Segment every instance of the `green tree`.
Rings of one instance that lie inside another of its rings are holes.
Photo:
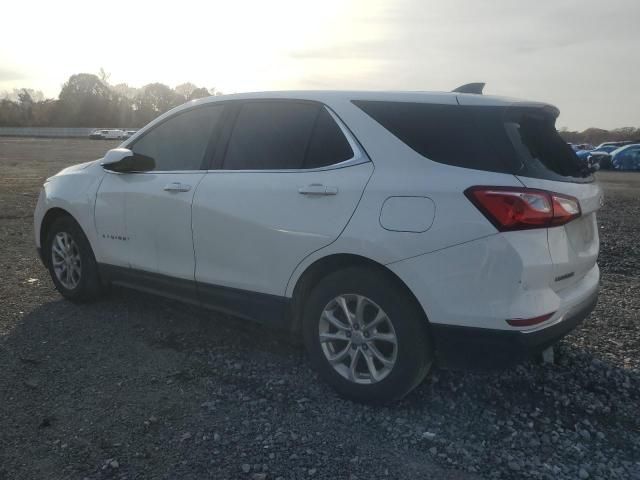
[[[51,126],[56,112],[57,105],[57,101],[52,99],[47,99],[40,101],[33,104],[31,122],[29,126]]]
[[[203,98],[210,96],[210,95],[209,91],[205,88],[195,88],[197,89],[193,90],[187,98],[188,100],[192,100],[196,99]]]
[[[18,100],[20,111],[21,121],[19,122],[23,125],[32,125],[32,118],[34,101],[30,93],[27,89],[22,89],[18,94]]]
[[[134,98],[135,119],[136,125],[144,125],[156,117],[176,106],[184,103],[185,99],[180,95],[166,85],[159,83],[154,83],[142,87],[141,92]]]
[[[20,108],[18,104],[6,98],[0,100],[0,126],[24,126],[21,122]]]
[[[106,84],[95,75],[83,73],[71,76],[63,86],[59,96],[59,100],[57,108],[56,124],[66,126],[104,126],[109,125],[113,112],[109,107],[115,95]]]
[[[190,82],[187,82],[182,84],[178,85],[174,88],[175,92],[179,95],[182,95],[185,99],[189,99],[193,91],[195,91],[198,87],[194,84]]]

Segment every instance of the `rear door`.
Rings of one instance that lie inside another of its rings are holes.
[[[219,300],[220,287],[263,293],[283,296],[290,276],[300,261],[313,252],[333,242],[341,233],[355,209],[373,169],[371,163],[333,113],[324,106],[314,102],[270,100],[244,102],[236,105],[234,125],[227,134],[228,142],[225,155],[218,157],[215,168],[209,171],[198,187],[193,203],[193,230],[196,261],[196,280],[204,302]]]
[[[522,163],[522,172],[516,176],[526,187],[542,189],[575,197],[579,202],[582,216],[564,225],[548,229],[548,240],[550,252],[554,266],[554,290],[560,290],[579,282],[596,264],[599,248],[599,239],[596,218],[596,213],[603,203],[603,194],[600,186],[589,172],[585,170],[585,164],[579,161],[575,153],[559,135],[554,126],[555,117],[530,109],[515,109],[505,114],[505,129]]]

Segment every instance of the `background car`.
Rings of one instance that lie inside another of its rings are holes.
[[[619,170],[640,171],[640,144],[631,144],[619,148],[611,152],[611,160],[614,169]]]
[[[593,145],[587,143],[579,144],[571,144],[570,142],[571,147],[576,151],[589,150],[593,150]]]
[[[597,146],[594,150],[610,152],[616,149],[629,144],[636,143],[640,143],[638,142],[626,140],[627,141],[618,141],[604,142]]]
[[[97,130],[94,130],[89,136],[90,139],[122,139],[126,138],[124,130],[118,129],[101,129]]]
[[[609,153],[619,148],[624,145],[618,144],[609,143],[607,144],[602,144],[595,148],[594,151],[598,151],[602,152]]]

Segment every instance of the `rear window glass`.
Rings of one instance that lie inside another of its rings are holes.
[[[554,118],[530,110],[518,109],[504,111],[503,119],[504,127],[517,157],[524,163],[528,176],[547,178],[555,175],[563,177],[584,177],[589,175],[573,149],[560,136],[554,127]]]
[[[380,101],[353,101],[357,106],[415,151],[431,160],[453,166],[549,179],[563,180],[589,176],[571,148],[561,138],[555,129],[553,116],[536,109],[528,108],[510,109],[502,107],[487,107]]]

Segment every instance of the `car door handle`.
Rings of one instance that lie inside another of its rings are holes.
[[[179,182],[173,182],[164,186],[164,190],[166,191],[175,192],[186,192],[190,190],[192,188],[191,185],[184,184]]]
[[[299,193],[305,195],[336,195],[338,192],[338,188],[333,186],[326,186],[322,184],[311,184],[306,186],[300,187],[298,190]]]

